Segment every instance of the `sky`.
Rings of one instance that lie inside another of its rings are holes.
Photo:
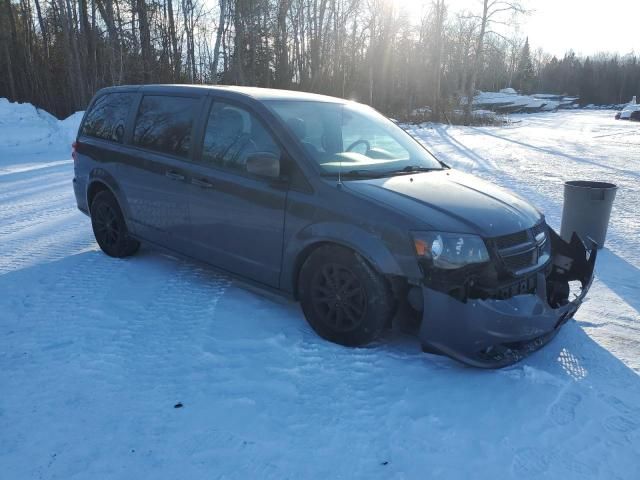
[[[522,2],[530,12],[520,19],[519,34],[524,37],[528,35],[532,49],[541,48],[550,54],[561,56],[571,48],[578,54],[589,55],[605,51],[623,54],[632,52],[640,53],[640,0],[523,0]],[[481,11],[482,0],[446,0],[450,13],[464,9],[475,11]],[[414,15],[418,17],[425,4],[430,4],[430,0],[393,0]]]

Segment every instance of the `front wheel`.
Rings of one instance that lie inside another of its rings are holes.
[[[112,257],[121,258],[133,255],[140,248],[140,243],[129,236],[125,220],[117,201],[111,192],[107,191],[101,191],[96,195],[91,204],[90,210],[92,226],[95,238],[103,252]]]
[[[319,248],[311,254],[302,267],[299,278],[299,294],[303,311],[307,320],[316,333],[326,340],[346,346],[363,346],[375,340],[392,318],[395,301],[387,281],[363,257],[348,249],[335,245],[327,245]]]

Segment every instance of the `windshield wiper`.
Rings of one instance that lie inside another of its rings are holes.
[[[426,172],[437,171],[442,170],[442,168],[426,167],[411,165],[410,165],[401,169],[389,172],[387,173],[405,173]]]
[[[379,178],[385,176],[387,172],[381,172],[362,169],[358,169],[354,170],[351,170],[338,174],[338,172],[332,173],[325,173],[321,176],[330,177],[336,177],[340,176],[343,178]]]

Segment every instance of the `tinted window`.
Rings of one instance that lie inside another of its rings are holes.
[[[86,117],[81,130],[80,134],[122,143],[124,137],[125,127],[130,105],[134,98],[134,94],[128,93],[110,93],[97,98]]]
[[[139,109],[136,121],[133,143],[136,145],[172,155],[187,157],[189,152],[193,122],[198,103],[198,99],[178,97],[158,96],[144,96]]]
[[[273,138],[260,121],[253,114],[242,108],[222,102],[215,102],[211,109],[208,120],[203,144],[202,159],[203,163],[241,172],[246,171],[245,167],[247,158],[253,153],[271,153],[280,157],[280,150]]]

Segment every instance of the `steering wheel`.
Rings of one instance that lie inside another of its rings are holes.
[[[349,152],[353,151],[353,149],[357,146],[361,144],[365,144],[366,148],[365,154],[369,152],[371,148],[370,142],[364,139],[359,139],[351,144],[347,149],[346,151]]]

